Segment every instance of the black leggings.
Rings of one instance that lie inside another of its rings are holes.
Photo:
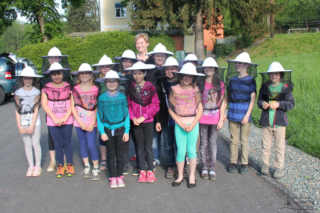
[[[48,143],[49,151],[55,151],[55,148],[53,140],[51,134],[49,130],[49,126],[47,126],[48,134]],[[48,117],[47,113],[45,116],[47,122],[47,115]]]
[[[152,147],[153,139],[153,122],[150,122],[146,123],[141,123],[139,126],[133,125],[132,128],[134,132],[134,137],[136,142],[137,148],[137,157],[139,164],[139,169],[145,171],[145,154],[147,154],[147,166],[148,166],[147,170],[149,171],[153,171],[153,151]]]
[[[118,177],[122,176],[123,168],[123,148],[124,144],[129,142],[123,142],[122,137],[123,139],[124,131],[124,127],[120,127],[122,128],[115,129],[114,132],[114,136],[112,136],[111,130],[106,128],[104,128],[106,134],[108,138],[106,142],[107,152],[107,164],[111,179],[113,177]],[[117,164],[115,167],[114,159],[116,157]]]
[[[131,126],[129,134],[130,137],[128,142],[126,143],[124,143],[123,154],[123,161],[124,165],[127,165],[128,163],[129,155],[128,157],[129,153],[129,145],[130,139],[132,139],[134,146],[136,155],[137,157],[137,145],[135,140],[133,128],[132,128],[134,125],[131,119],[130,122],[130,128]],[[136,159],[136,165],[139,165],[138,156]]]

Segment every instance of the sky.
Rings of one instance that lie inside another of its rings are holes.
[[[57,9],[60,14],[65,14],[65,10],[63,8],[62,10],[61,0],[55,0],[55,2],[59,5]],[[24,17],[19,15],[21,14],[18,13],[18,15],[17,20],[21,22],[26,23],[27,21],[28,20]]]

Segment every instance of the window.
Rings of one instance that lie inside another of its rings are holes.
[[[132,6],[133,11],[135,11],[139,9],[134,3]]]
[[[126,8],[121,5],[121,3],[116,3],[115,6],[116,14],[116,18],[126,18],[127,13],[126,12]]]

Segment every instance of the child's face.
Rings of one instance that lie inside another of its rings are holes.
[[[149,45],[149,42],[146,42],[144,38],[142,37],[140,37],[136,42],[136,47],[139,52],[145,52],[147,49]]]
[[[133,73],[133,77],[137,84],[141,83],[144,79],[144,72],[143,72],[140,70],[134,70]]]
[[[111,92],[115,91],[115,89],[116,91],[119,85],[119,80],[115,79],[106,79],[105,82],[107,89]]]
[[[99,67],[101,68],[100,69],[101,73],[105,75],[106,73],[112,69],[112,66],[110,65],[103,65]]]
[[[214,75],[215,69],[214,67],[206,67],[205,66],[204,71],[206,75],[206,76],[210,77]]]
[[[51,72],[51,77],[53,82],[57,84],[61,83],[63,79],[63,74],[61,70],[59,71],[55,71]]]
[[[89,82],[92,76],[92,72],[79,72],[79,78],[81,82],[81,83],[85,83]]]
[[[165,67],[165,71],[166,77],[168,77],[170,79],[174,78],[174,76],[172,72],[177,72],[177,67],[173,66],[168,66],[170,67]]]
[[[247,69],[248,65],[247,63],[237,62],[236,61],[235,65],[237,72],[240,72]]]
[[[54,62],[58,62],[58,64],[61,60],[61,57],[57,56],[48,56],[48,60],[51,66]]]
[[[185,86],[191,85],[191,84],[193,80],[193,76],[189,75],[183,75],[182,82],[181,83]]]
[[[271,73],[270,72],[269,77],[273,83],[279,83],[281,79],[281,76],[279,72],[273,72],[275,73]]]
[[[162,53],[155,53],[154,55],[154,59],[155,63],[157,66],[161,66],[164,65],[166,58],[166,54]]]
[[[23,82],[26,87],[30,87],[31,86],[33,82],[33,78],[31,77],[22,77]]]
[[[123,69],[126,69],[132,67],[133,63],[133,60],[129,59],[122,59],[121,61]]]

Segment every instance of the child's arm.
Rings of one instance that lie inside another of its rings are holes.
[[[125,120],[124,125],[125,130],[124,132],[123,139],[122,137],[123,142],[127,142],[129,141],[129,137],[130,123],[130,119],[129,114],[128,114]]]
[[[78,123],[81,129],[86,131],[87,129],[87,127],[84,122],[81,121],[79,117],[75,107],[74,104],[73,94],[71,94],[71,112],[74,117]]]
[[[225,111],[227,107],[228,103],[228,100],[226,96],[225,97],[221,97],[221,100],[223,100],[220,106],[220,114],[219,121],[217,126],[217,130],[221,129],[222,127],[223,129],[223,123],[225,120]]]
[[[94,110],[93,117],[91,124],[87,127],[87,131],[90,132],[92,132],[96,123],[97,117],[97,108]]]
[[[183,129],[186,131],[187,129],[187,124],[184,124],[180,119],[178,115],[174,112],[172,110],[169,106],[168,109],[170,115],[175,122],[177,124]],[[172,94],[169,96],[169,100],[171,104],[175,105],[175,101],[174,94]]]
[[[147,111],[143,114],[143,116],[138,119],[138,122],[141,123],[148,119],[149,118],[154,118],[156,114],[160,109],[160,101],[159,101],[157,93],[156,92],[152,98],[151,103],[148,105],[150,106]]]
[[[107,141],[108,139],[108,138],[104,130],[104,126],[105,127],[103,123],[100,118],[99,114],[98,113],[97,119],[98,131],[99,131],[101,135],[101,139],[104,141]],[[99,112],[100,111],[96,112],[99,113]]]
[[[48,100],[46,94],[43,92],[42,91],[41,98],[41,105],[43,109],[46,113],[53,121],[55,125],[60,126],[61,126],[60,120],[55,116],[51,110],[48,105]]]
[[[288,111],[294,108],[295,104],[295,100],[292,95],[292,92],[291,91],[287,93],[286,94],[284,98],[284,100],[282,100],[278,101],[280,102],[274,103],[276,106],[276,108],[286,111]],[[270,107],[271,109],[271,105],[270,103]]]
[[[254,105],[256,97],[256,93],[254,91],[251,95],[251,98],[248,109],[246,114],[243,118],[241,122],[241,124],[245,125],[246,124],[249,122],[249,118],[252,112]]]
[[[63,116],[59,119],[61,123],[61,125],[64,125],[65,123],[71,115],[72,114],[71,109],[71,107],[69,107],[69,108],[64,116]],[[72,99],[72,95],[71,94],[70,101],[72,101],[73,97]]]
[[[200,94],[199,89],[197,89],[196,93],[200,95],[196,95],[195,98],[196,104],[198,104],[197,108],[196,113],[195,119],[193,120],[192,124],[187,127],[187,132],[189,132],[193,130],[193,129],[199,121],[201,119],[203,112],[203,106],[201,100],[201,92]]]
[[[20,121],[21,123],[21,116],[16,110],[15,112],[16,118],[17,126],[19,130],[19,132],[21,135],[26,133],[26,130],[22,127]]]
[[[132,102],[130,98],[130,95],[127,100],[128,104],[129,115],[131,120],[133,121],[134,125],[137,125],[138,127],[139,123],[137,121],[137,119],[134,115],[132,108]]]
[[[263,101],[263,97],[261,93],[261,88],[258,96],[257,104],[260,109],[267,109],[269,107],[269,103],[267,103],[264,99]]]

